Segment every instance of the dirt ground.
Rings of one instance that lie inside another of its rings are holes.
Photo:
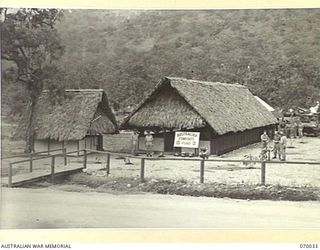
[[[320,165],[292,165],[280,162],[276,164],[267,164],[266,171],[266,184],[289,186],[295,187],[304,186],[320,187]],[[205,183],[214,182],[232,184],[244,183],[247,184],[259,184],[261,177],[261,167],[259,163],[251,166],[246,166],[241,163],[205,162]],[[145,167],[145,177],[151,179],[167,179],[176,180],[183,179],[197,183],[199,183],[200,165],[199,161],[176,161],[164,160],[158,161],[146,160]],[[288,143],[287,156],[287,161],[320,161],[320,138],[310,137],[305,137],[302,144],[298,138]],[[123,159],[119,159],[112,155],[110,164],[111,168],[110,173],[112,177],[127,177],[138,178],[140,174],[140,159],[130,158],[132,165],[126,165]],[[259,144],[254,144],[234,151],[219,157],[212,156],[209,158],[220,159],[243,159],[245,155],[259,156],[260,149]],[[97,171],[105,167],[104,163],[93,163],[97,160],[105,161],[105,158],[95,155],[89,155],[89,161],[88,168],[93,174],[104,175],[103,171]]]
[[[231,228],[235,229],[248,228],[275,228],[279,229],[308,228],[318,228],[320,221],[319,213],[320,203],[312,201],[304,202],[274,201],[254,201],[210,198],[206,197],[191,197],[171,195],[139,194],[125,194],[117,195],[104,193],[90,192],[80,193],[57,190],[55,185],[43,189],[2,188],[2,201],[0,205],[0,229],[71,228]]]

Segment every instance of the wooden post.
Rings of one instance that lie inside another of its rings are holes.
[[[110,155],[108,152],[107,157],[106,167],[107,175],[111,174],[110,173]]]
[[[80,149],[79,140],[77,142],[77,156],[79,156]]]
[[[267,163],[263,162],[261,164],[261,185],[265,185],[265,180],[266,168],[266,164]]]
[[[48,155],[50,155],[50,139],[48,139]]]
[[[63,150],[64,162],[65,167],[67,164],[67,152],[66,148],[61,149]]]
[[[87,150],[84,150],[84,153],[83,158],[84,156],[83,163],[83,167],[86,168],[87,168]]]
[[[145,168],[145,158],[141,158],[141,168],[140,175],[140,179],[142,183],[145,182],[144,176]]]
[[[204,159],[201,160],[200,171],[200,183],[204,183],[204,167],[205,163],[204,165]]]
[[[30,172],[34,171],[33,170],[33,155],[31,152],[30,157]]]
[[[8,187],[12,187],[12,163],[9,163],[9,167],[8,178]]]
[[[51,182],[53,185],[54,181],[55,167],[55,156],[52,156],[51,161]]]

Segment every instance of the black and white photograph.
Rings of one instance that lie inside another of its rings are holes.
[[[320,229],[320,8],[289,9],[72,9],[50,8],[4,8],[0,9],[1,23],[1,192],[0,229],[229,229]]]

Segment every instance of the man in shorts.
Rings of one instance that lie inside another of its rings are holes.
[[[152,153],[153,141],[153,135],[152,137],[151,131],[147,130],[149,131],[146,131],[145,140],[145,144],[147,156],[148,156],[152,157]]]

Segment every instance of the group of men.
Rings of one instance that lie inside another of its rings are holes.
[[[280,119],[279,124],[279,131],[281,131],[289,138],[297,138],[295,137],[302,138],[303,136],[303,130],[304,126],[299,117],[295,116],[290,118],[290,121],[286,121],[284,118]]]
[[[281,161],[285,161],[286,159],[286,155],[287,139],[286,135],[281,131],[275,131],[274,137],[273,140],[273,159],[279,158]],[[262,154],[266,154],[268,151],[268,146],[270,139],[266,131],[265,130],[261,136],[262,148]]]

